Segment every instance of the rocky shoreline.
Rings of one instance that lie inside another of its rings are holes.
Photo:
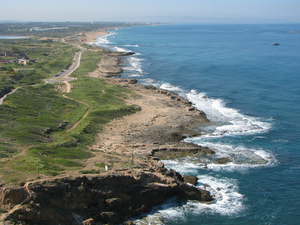
[[[197,178],[192,176],[182,176],[175,171],[165,169],[163,164],[157,160],[174,158],[197,154],[210,155],[215,153],[210,149],[193,144],[181,142],[184,138],[196,136],[201,134],[200,127],[209,122],[204,112],[197,110],[192,103],[172,92],[136,84],[136,79],[109,78],[118,76],[122,71],[119,65],[123,57],[134,53],[109,53],[100,61],[98,69],[88,75],[90,76],[103,79],[108,83],[118,84],[129,89],[135,93],[135,97],[129,97],[126,103],[140,107],[140,111],[135,114],[113,121],[107,125],[103,131],[98,134],[96,142],[90,149],[97,156],[88,160],[86,169],[94,169],[95,162],[104,164],[109,161],[102,161],[102,154],[114,153],[120,156],[132,157],[132,164],[131,168],[120,167],[100,174],[92,175],[68,175],[55,177],[51,179],[40,180],[23,183],[18,188],[0,187],[0,204],[2,209],[7,210],[0,217],[1,224],[118,224],[142,213],[151,211],[153,207],[161,204],[169,197],[177,196],[184,199],[205,202],[212,202],[213,198],[208,191],[192,186],[197,184]],[[126,224],[132,224],[129,220]]]
[[[196,200],[202,202],[211,202],[213,200],[208,191],[202,190],[192,185],[188,185],[183,181],[197,182],[196,177],[188,176],[183,177],[173,170],[168,170],[163,167],[163,164],[153,160],[144,162],[148,167],[144,169],[135,169],[120,171],[114,171],[101,175],[93,175],[70,177],[63,177],[36,181],[27,183],[23,186],[18,188],[1,188],[0,201],[3,208],[8,211],[1,218],[2,224],[94,224],[118,224],[142,213],[150,212],[154,206],[160,205],[168,198],[175,196],[185,199]]]

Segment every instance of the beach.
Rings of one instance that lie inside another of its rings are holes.
[[[99,31],[95,31],[84,33],[85,36],[82,37],[83,43],[88,44],[95,41],[96,38],[103,35],[107,34],[107,31],[105,30],[97,30]]]

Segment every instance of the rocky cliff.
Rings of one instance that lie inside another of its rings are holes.
[[[119,171],[114,171],[101,175],[93,175],[74,177],[63,177],[47,180],[40,180],[23,184],[18,188],[12,188],[2,187],[0,193],[0,198],[1,208],[7,211],[2,215],[0,221],[4,224],[86,224],[106,223],[113,224],[128,220],[131,216],[136,216],[142,213],[151,211],[153,207],[162,204],[168,197],[177,196],[181,198],[206,202],[213,201],[208,191],[199,189],[192,185],[184,183],[184,180],[193,180],[194,184],[196,179],[183,177],[173,170],[168,170],[164,168],[163,164],[153,160],[148,162],[149,167],[146,169],[134,169]]]

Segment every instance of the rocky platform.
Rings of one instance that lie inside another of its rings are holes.
[[[162,163],[152,160],[145,162],[148,166],[148,169],[135,169],[119,171],[115,171],[101,175],[94,175],[70,177],[63,177],[29,182],[18,188],[12,188],[2,187],[0,191],[0,201],[2,209],[7,210],[1,217],[2,224],[76,224],[118,224],[142,213],[151,211],[153,207],[162,204],[167,198],[175,196],[185,199],[195,200],[203,202],[209,202],[213,200],[208,191],[199,189],[192,185],[184,183],[184,180],[195,184],[197,181],[196,177],[185,176],[184,178],[179,174],[173,170],[169,170],[165,169]]]

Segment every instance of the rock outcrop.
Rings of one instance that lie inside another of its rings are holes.
[[[233,161],[228,158],[224,157],[219,159],[214,161],[213,163],[216,164],[225,164],[229,162],[231,162]]]
[[[2,221],[10,221],[12,225],[20,222],[23,224],[76,224],[80,223],[85,224],[94,224],[98,222],[114,224],[128,220],[131,216],[136,216],[142,213],[151,211],[153,207],[162,204],[164,200],[172,196],[178,196],[181,198],[195,200],[203,202],[212,200],[208,191],[202,190],[183,182],[183,177],[174,170],[168,170],[164,168],[162,163],[152,161],[149,165],[149,169],[135,169],[120,171],[114,171],[110,173],[101,175],[94,175],[75,177],[65,177],[42,181],[38,181],[26,183],[23,187],[11,189],[7,188],[1,188],[1,207],[10,211],[2,215]]]

